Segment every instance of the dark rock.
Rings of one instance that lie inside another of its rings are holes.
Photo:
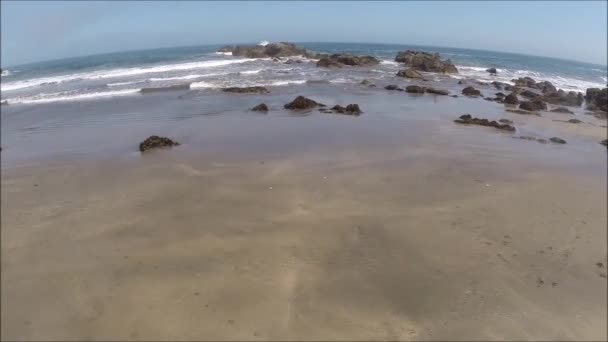
[[[608,147],[608,139],[605,139],[601,141],[600,144],[601,144]]]
[[[330,112],[348,115],[352,115],[359,116],[362,112],[359,107],[358,104],[350,104],[345,107],[338,105],[332,107],[330,111],[324,111],[325,113]]]
[[[266,104],[262,103],[258,105],[257,105],[250,110],[255,111],[263,111],[265,112],[269,110],[268,106]]]
[[[541,99],[542,97],[542,95],[530,90],[525,90],[520,93],[521,96],[533,99]]]
[[[549,142],[547,140],[543,138],[539,138],[531,136],[519,136],[517,137],[513,137],[516,138],[526,140],[530,140],[539,142],[540,143],[545,144]]]
[[[544,82],[539,82],[536,84],[536,88],[541,90],[543,94],[557,92],[557,88],[551,83],[547,81],[542,81]]]
[[[533,79],[529,77],[522,77],[524,78],[512,79],[512,82],[514,82],[515,86],[522,87],[535,88],[536,85],[536,81]]]
[[[512,92],[504,98],[503,103],[507,104],[516,105],[520,103],[516,94]]]
[[[507,96],[503,93],[501,92],[500,92],[496,93],[495,92],[495,96],[498,98],[503,98]]]
[[[265,46],[258,45],[238,46],[232,48],[232,55],[235,56],[250,58],[279,57],[285,57],[310,54],[311,53],[302,48],[297,47],[295,44],[284,42],[280,42],[278,43],[272,43]],[[220,51],[224,53],[228,51]]]
[[[426,92],[429,93],[439,95],[449,95],[449,92],[445,90],[430,88],[426,88]]]
[[[508,124],[502,124],[495,121],[489,121],[488,119],[474,118],[470,114],[467,114],[460,116],[460,118],[454,121],[455,123],[466,124],[478,125],[482,126],[493,127],[497,129],[511,132],[516,131],[514,127]]]
[[[408,50],[397,53],[395,61],[402,63],[416,70],[428,72],[451,73],[458,73],[456,67],[452,64],[450,60],[441,60],[439,54],[431,54],[431,53]]]
[[[397,73],[397,76],[401,77],[412,78],[422,78],[422,75],[412,68],[407,68],[409,69],[401,70]]]
[[[582,121],[577,119],[571,119],[567,120],[568,123],[579,124],[577,123],[582,123]]]
[[[546,103],[541,100],[537,99],[533,99],[535,100],[525,101],[520,104],[519,108],[522,109],[530,111],[536,111],[544,110],[548,109]]]
[[[568,143],[563,139],[558,137],[551,137],[553,138],[548,139],[552,142],[560,144],[564,144]]]
[[[604,88],[600,90],[599,88],[589,88],[586,92],[585,98],[587,106],[587,109],[593,110],[597,110],[605,112],[608,112],[608,88]]]
[[[144,152],[151,149],[158,148],[165,148],[179,145],[179,143],[175,142],[170,139],[165,137],[161,137],[154,135],[149,137],[139,144],[139,148],[140,152]]]
[[[512,124],[513,122],[511,120],[505,119],[500,119],[499,122],[501,123]]]
[[[389,90],[393,90],[402,91],[404,90],[396,85],[388,85],[384,87],[386,88],[384,89]]]
[[[380,64],[379,60],[372,56],[358,56],[347,54],[334,54],[328,57],[323,58],[317,62],[317,67],[337,67],[345,65],[352,66],[368,66]]]
[[[468,87],[467,87],[462,90],[462,94],[468,96],[480,96],[481,94],[482,93],[478,90],[470,86]]]
[[[466,81],[462,80],[459,80],[458,83],[459,85],[466,84]]]
[[[372,83],[368,80],[366,79],[363,80],[359,83],[363,85],[368,85]]]
[[[246,94],[255,93],[261,94],[265,93],[269,93],[269,92],[265,87],[257,86],[253,86],[251,87],[233,87],[223,88],[222,90],[223,92],[236,93],[248,93]]]
[[[303,63],[301,62],[303,61],[299,60],[288,59],[288,60],[283,63],[286,64],[298,64]]]
[[[415,85],[410,85],[405,88],[405,91],[409,93],[419,93],[421,94],[425,92],[425,87],[423,87]]]
[[[304,109],[309,109],[318,106],[326,106],[324,105],[315,101],[302,96],[298,96],[291,102],[285,105],[284,104],[284,108],[293,110]]]
[[[340,68],[343,66],[342,64],[336,61],[329,58],[323,58],[319,60],[316,65],[318,67],[324,67],[329,68],[333,67]]]
[[[493,67],[492,68],[486,69],[486,71],[492,74],[497,74],[497,69]]]
[[[501,90],[504,88],[506,90],[508,90],[507,87],[512,87],[508,84],[503,82],[496,81],[494,81],[491,83],[496,89]]]
[[[568,109],[564,107],[558,107],[551,109],[550,112],[561,113],[573,114],[573,112]]]

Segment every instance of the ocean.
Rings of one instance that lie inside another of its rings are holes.
[[[319,68],[306,59],[295,57],[291,64],[273,62],[269,59],[246,59],[216,52],[220,45],[158,49],[116,53],[74,58],[4,68],[1,77],[1,99],[11,105],[22,104],[38,104],[68,101],[88,101],[100,98],[124,96],[137,96],[142,88],[167,86],[190,83],[193,90],[208,91],[222,87],[237,86],[272,86],[303,85],[308,82],[345,83],[358,83],[365,79],[376,81],[390,80],[401,67],[393,60],[398,51],[409,49],[440,53],[443,58],[449,58],[457,67],[460,73],[449,77],[471,79],[484,82],[500,81],[509,83],[513,78],[529,76],[537,80],[548,80],[561,89],[584,92],[589,87],[605,87],[608,80],[606,66],[549,58],[499,52],[424,46],[380,44],[334,43],[297,43],[297,45],[322,53],[348,52],[375,56],[383,61],[380,65],[370,68],[345,68],[341,70],[331,70]],[[492,76],[484,70],[491,67],[497,68],[498,76]]]

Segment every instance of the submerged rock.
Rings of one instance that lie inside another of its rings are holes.
[[[439,95],[449,95],[449,92],[445,90],[430,88],[425,88],[426,92],[429,93]]]
[[[250,110],[255,111],[263,111],[265,112],[269,110],[268,106],[264,103],[260,103],[262,104],[257,105]]]
[[[154,135],[149,137],[139,144],[139,148],[140,152],[144,152],[151,149],[160,148],[166,148],[181,145],[177,142],[175,142],[168,138]]]
[[[316,66],[319,67],[332,68],[330,67],[340,68],[343,66],[342,64],[329,58],[322,58],[317,62]]]
[[[456,123],[463,124],[481,125],[482,126],[493,127],[497,129],[511,132],[515,131],[515,128],[509,124],[502,124],[495,121],[489,121],[488,119],[484,119],[473,117],[470,114],[460,115],[459,119],[453,121]]]
[[[409,93],[419,93],[421,94],[425,92],[426,90],[426,88],[421,86],[415,85],[410,85],[405,88],[405,91]]]
[[[473,87],[469,86],[462,90],[462,94],[468,96],[474,97],[482,95],[481,94],[481,92]]]
[[[388,85],[384,87],[387,90],[393,90],[401,91],[405,90],[401,88],[396,85]]]
[[[533,99],[535,100],[526,101],[521,103],[519,107],[521,109],[523,109],[529,111],[537,111],[544,110],[548,109],[546,103],[539,99]]]
[[[419,51],[408,50],[406,51],[399,52],[395,58],[395,61],[402,63],[414,69],[427,72],[450,73],[458,73],[457,69],[450,60],[441,60],[438,53],[433,54]]]
[[[573,114],[573,112],[568,109],[564,107],[557,107],[552,109],[551,108],[550,112],[558,113],[562,113]]]
[[[496,75],[497,73],[497,69],[493,67],[485,70],[490,73],[491,74],[492,74]]]
[[[422,78],[422,75],[412,68],[407,68],[409,69],[401,70],[396,74],[398,77],[415,78]]]
[[[558,137],[553,137],[549,139],[552,142],[559,144],[565,144],[567,143],[566,140],[563,139]]]
[[[350,104],[345,107],[338,105],[333,106],[330,111],[323,111],[326,112],[330,112],[342,114],[349,115],[359,116],[362,112],[359,107],[358,104]]]
[[[269,93],[269,90],[264,87],[258,86],[253,86],[251,87],[233,87],[223,88],[222,90],[223,92],[236,93],[245,93],[249,94],[250,93],[259,93],[257,94]]]
[[[315,108],[313,107],[319,106],[323,107],[326,105],[317,102],[308,98],[301,96],[297,96],[293,101],[289,103],[284,105],[284,108],[293,110],[306,109]]]

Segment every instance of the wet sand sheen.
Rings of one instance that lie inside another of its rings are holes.
[[[606,280],[596,262],[606,263],[606,180],[600,173],[582,176],[534,163],[507,160],[498,155],[481,158],[431,149],[417,153],[403,149],[349,149],[342,147],[259,161],[242,159],[218,161],[193,154],[164,151],[128,161],[82,161],[59,166],[14,168],[2,171],[2,339],[266,340],[271,339],[319,340],[562,339],[606,339]]]

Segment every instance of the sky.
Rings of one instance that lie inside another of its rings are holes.
[[[0,53],[2,67],[54,59],[121,51],[180,46],[257,42],[261,41],[390,43],[492,50],[567,59],[607,65],[607,1],[514,1],[471,1],[426,1],[335,1],[209,2],[187,1],[180,2],[110,1],[11,1],[1,0],[0,5]]]

